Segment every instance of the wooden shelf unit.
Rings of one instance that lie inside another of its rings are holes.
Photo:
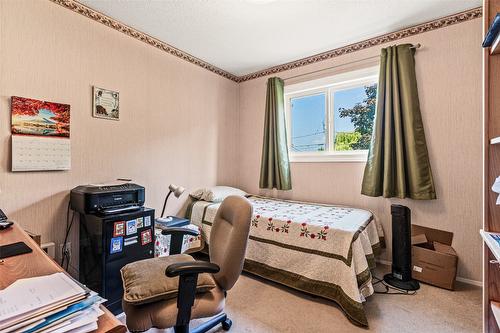
[[[500,175],[500,57],[490,55],[490,49],[486,48],[483,51],[484,70],[483,74],[484,84],[484,148],[485,154],[484,169],[484,180],[485,184],[484,193],[484,231],[500,233],[500,206],[496,205],[497,195],[490,189],[496,178]],[[496,251],[497,244],[494,244],[492,239],[486,237],[483,257],[484,273],[483,277],[484,321],[485,332],[491,333],[500,331],[500,269],[499,264],[494,262],[499,261],[500,251]],[[483,4],[483,31],[485,36],[493,19],[500,10],[500,0],[485,0]]]
[[[497,42],[498,43],[494,44],[495,45],[491,47],[490,52],[491,55],[496,55],[500,54],[500,43]]]
[[[490,303],[490,307],[494,317],[498,326],[500,326],[500,304],[499,302],[491,301]]]
[[[500,262],[500,245],[489,236],[484,230],[480,230],[480,233],[486,245],[497,261]]]

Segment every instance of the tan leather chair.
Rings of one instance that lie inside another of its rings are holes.
[[[209,255],[211,262],[195,261],[189,256],[184,254],[172,255],[166,260],[172,263],[165,269],[166,279],[173,279],[179,276],[177,299],[168,299],[146,304],[136,305],[123,301],[123,308],[126,315],[126,321],[128,329],[133,332],[140,332],[153,328],[165,328],[174,327],[176,333],[189,333],[189,320],[215,316],[194,329],[192,333],[199,333],[207,331],[221,323],[224,330],[230,330],[232,322],[223,311],[227,293],[234,285],[242,272],[249,232],[252,213],[252,207],[248,199],[238,196],[229,196],[222,203],[217,213],[211,230]],[[198,274],[211,273],[217,287],[205,292],[196,293]],[[177,234],[182,232],[182,228],[172,228],[162,232],[166,234]],[[187,234],[193,231],[186,229]]]

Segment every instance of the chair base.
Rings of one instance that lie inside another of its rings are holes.
[[[232,325],[232,321],[228,318],[226,313],[220,313],[220,314],[203,323],[199,326],[195,328],[191,331],[189,331],[189,325],[181,326],[174,326],[174,333],[204,333],[208,331],[219,324],[223,324],[222,325],[223,330],[228,331]]]

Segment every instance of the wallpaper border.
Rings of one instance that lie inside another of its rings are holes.
[[[368,48],[404,38],[416,35],[482,17],[482,8],[478,7],[407,28],[331,50],[304,58],[275,66],[252,73],[240,76],[235,75],[223,70],[151,36],[135,29],[110,17],[88,7],[75,0],[49,0],[55,3],[95,21],[125,34],[193,64],[238,83],[301,67]]]
[[[478,7],[473,9],[447,16],[421,24],[369,39],[331,50],[301,59],[290,62],[238,77],[238,82],[242,82],[277,73],[284,71],[301,67],[329,59],[358,51],[393,41],[427,32],[459,23],[482,17],[482,7]]]
[[[184,60],[198,66],[231,80],[237,82],[238,76],[232,74],[208,63],[188,53],[174,47],[166,43],[147,34],[133,28],[123,23],[84,5],[74,0],[48,0],[102,24],[152,46]]]

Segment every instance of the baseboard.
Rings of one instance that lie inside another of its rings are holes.
[[[476,286],[482,287],[483,285],[482,281],[479,281],[465,278],[457,276],[456,281]],[[376,262],[381,264],[390,266],[393,263],[390,261],[381,259],[377,259]]]
[[[458,281],[464,283],[481,287],[483,287],[483,285],[482,281],[479,281],[465,278],[457,276],[456,281]]]
[[[381,264],[391,266],[392,264],[392,262],[390,261],[385,260],[381,259],[376,259],[376,262]]]

